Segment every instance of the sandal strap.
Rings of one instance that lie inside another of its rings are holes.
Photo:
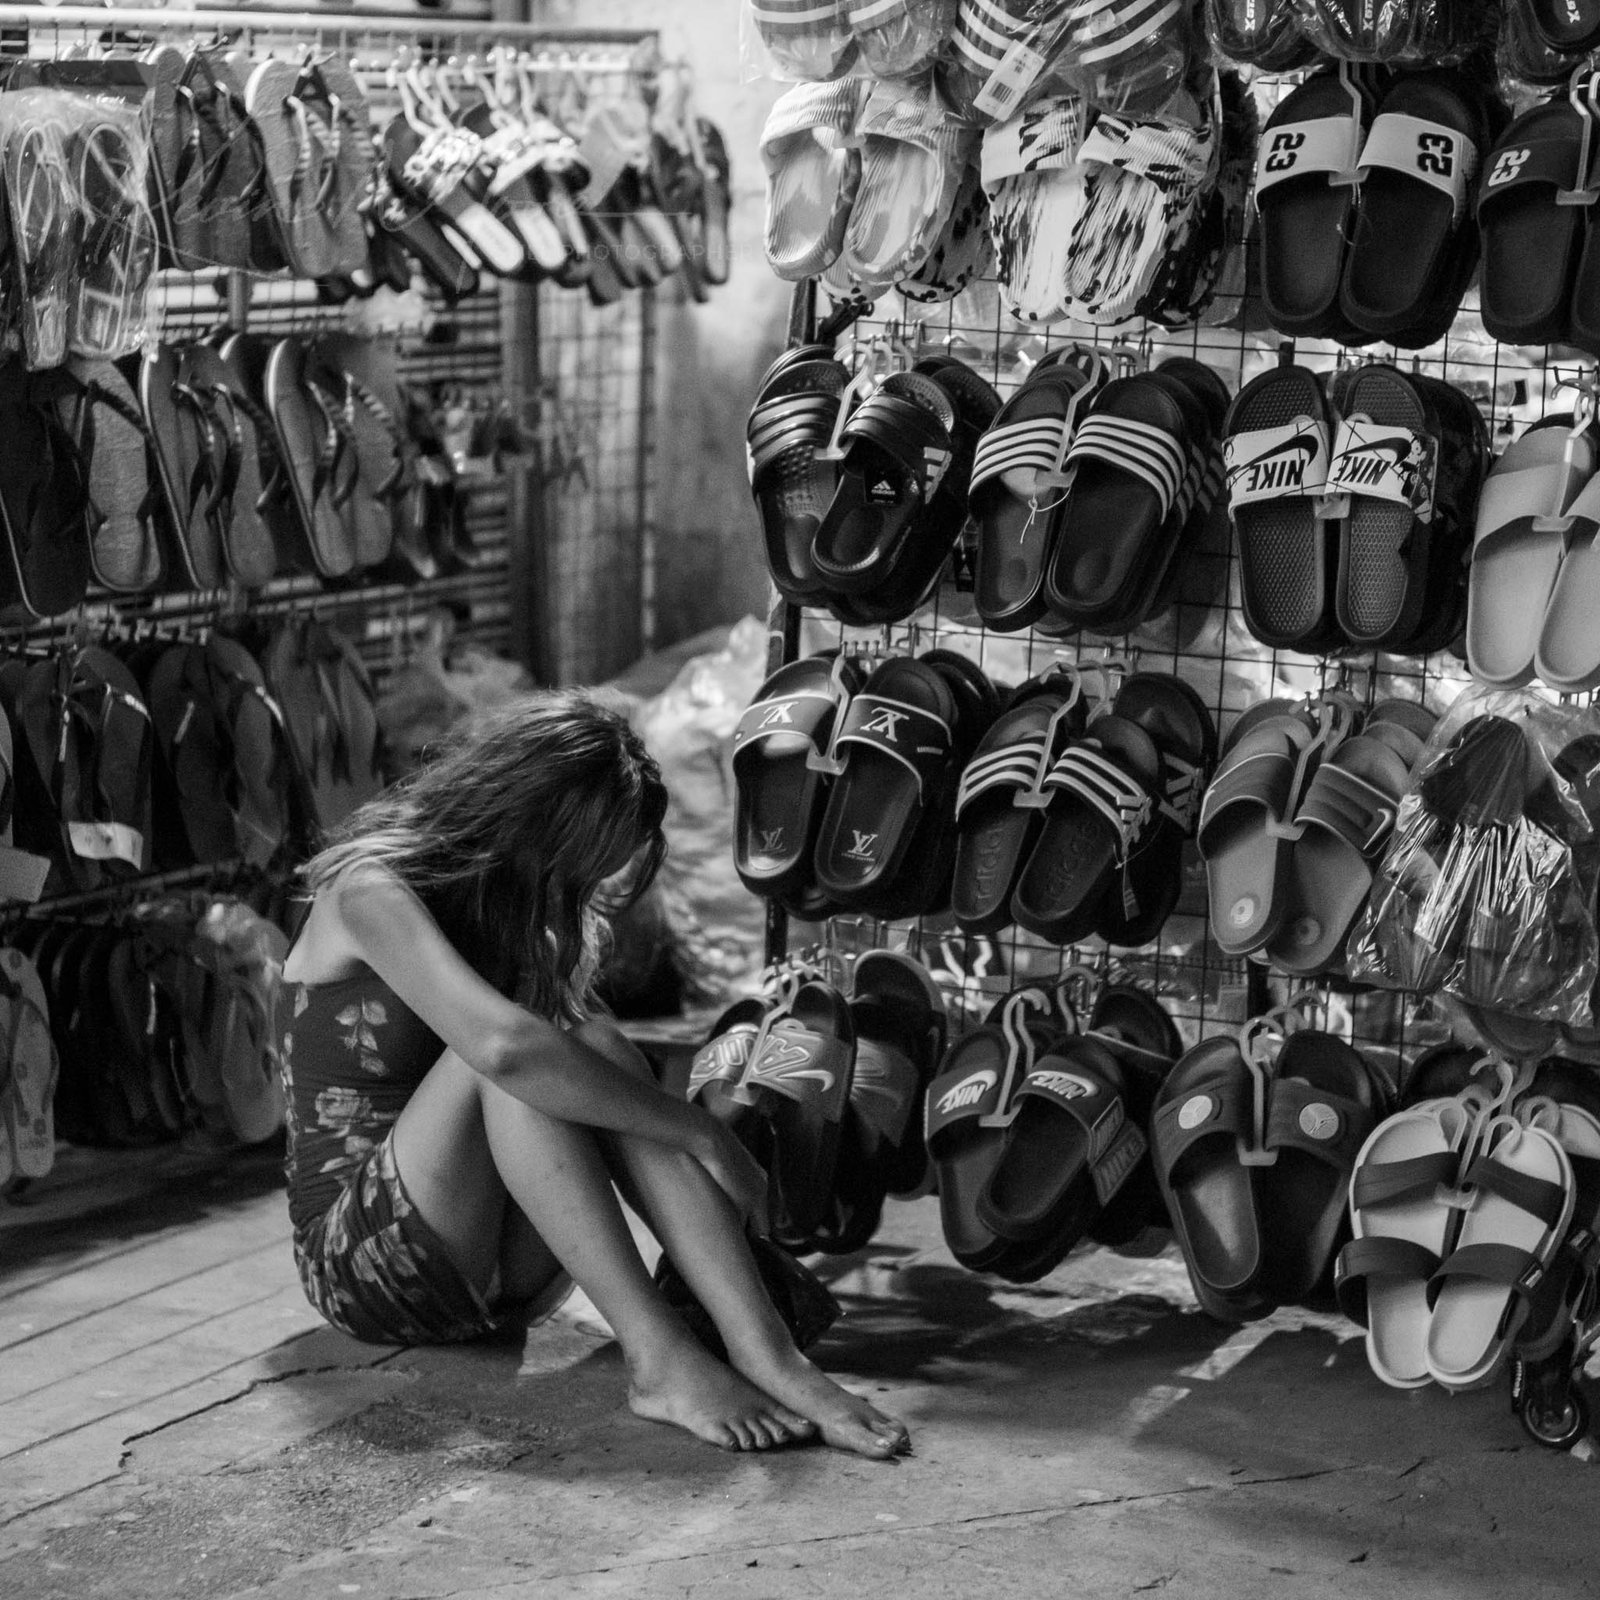
[[[1018,735],[992,751],[978,754],[963,770],[958,788],[955,816],[958,823],[974,802],[983,795],[999,790],[1014,791],[1032,791],[1038,786],[1049,752],[1051,740],[1048,729],[1040,729]]]
[[[1375,168],[1388,169],[1435,188],[1451,198],[1453,226],[1464,216],[1480,159],[1479,149],[1465,133],[1432,120],[1391,111],[1377,115],[1362,147],[1358,171],[1363,180]]]
[[[1410,508],[1421,522],[1432,520],[1439,449],[1438,440],[1400,425],[1377,424],[1360,415],[1344,419],[1337,434],[1325,487],[1327,495],[1351,494],[1387,500]]]
[[[1483,1190],[1498,1196],[1550,1226],[1557,1225],[1566,1207],[1568,1190],[1561,1184],[1533,1177],[1487,1155],[1478,1157],[1469,1167],[1462,1180],[1463,1188]]]
[[[1320,420],[1303,415],[1285,426],[1248,430],[1231,435],[1224,441],[1223,452],[1230,509],[1235,511],[1244,506],[1272,500],[1317,495],[1324,491],[1330,459],[1328,430]]]
[[[1118,467],[1146,483],[1157,496],[1163,520],[1177,503],[1189,472],[1189,460],[1183,442],[1164,429],[1134,419],[1107,414],[1090,414],[1079,427],[1066,457],[1068,469],[1090,459]]]
[[[1236,1074],[1219,1075],[1194,1083],[1183,1096],[1157,1107],[1151,1118],[1151,1141],[1162,1165],[1169,1170],[1189,1146],[1202,1138],[1225,1137],[1231,1140],[1252,1140],[1254,1133],[1254,1108],[1246,1070],[1241,1066]]]
[[[1351,1206],[1355,1211],[1384,1206],[1399,1201],[1431,1197],[1439,1187],[1454,1188],[1459,1178],[1460,1158],[1456,1152],[1441,1151],[1396,1161],[1371,1163],[1357,1167],[1352,1179]]]
[[[1506,1244],[1491,1242],[1461,1246],[1439,1265],[1428,1282],[1428,1303],[1433,1304],[1447,1281],[1452,1278],[1465,1278],[1499,1285],[1524,1298],[1530,1297],[1547,1273],[1547,1263],[1538,1256],[1522,1248]]]
[[[943,773],[952,750],[952,729],[938,714],[909,703],[863,692],[853,698],[834,742],[836,749],[853,745],[874,749],[893,758],[916,776],[919,796],[925,792],[927,783]]]
[[[1268,1150],[1288,1148],[1305,1152],[1337,1168],[1349,1170],[1373,1125],[1372,1111],[1351,1098],[1326,1091],[1302,1079],[1287,1077],[1276,1079],[1272,1084],[1262,1147]]]
[[[1363,1326],[1367,1324],[1368,1280],[1376,1278],[1429,1284],[1440,1267],[1440,1256],[1415,1241],[1395,1236],[1374,1235],[1349,1240],[1335,1260],[1334,1291],[1341,1311],[1353,1321]]]
[[[1267,126],[1260,138],[1257,160],[1256,194],[1258,198],[1279,183],[1320,173],[1328,174],[1331,179],[1345,179],[1354,175],[1360,153],[1362,132],[1360,120],[1352,114],[1313,118]]]
[[[686,1097],[693,1100],[711,1082],[736,1082],[741,1078],[753,1055],[760,1036],[760,1028],[754,1023],[740,1023],[710,1040],[697,1052],[692,1061]]]
[[[1513,139],[1494,152],[1476,200],[1477,217],[1482,218],[1520,190],[1534,186],[1569,191],[1576,189],[1580,178],[1578,167],[1579,143],[1567,138],[1536,137]]]
[[[1146,786],[1111,758],[1091,739],[1070,747],[1056,762],[1041,784],[1042,792],[1068,794],[1083,801],[1108,821],[1117,834],[1118,861],[1123,861],[1154,815],[1155,801]]]
[[[743,1082],[748,1089],[760,1088],[801,1103],[815,1105],[826,1121],[841,1122],[849,1094],[849,1060],[840,1060],[847,1047],[836,1037],[815,1032],[793,1017],[776,1019],[769,1027],[751,1061]]]
[[[1001,1102],[1006,1090],[1008,1074],[1005,1069],[987,1066],[956,1068],[937,1077],[929,1087],[926,1099],[924,1122],[925,1141],[933,1152],[941,1134],[960,1123],[995,1117],[1003,1108]],[[988,1033],[1003,1040],[1000,1028],[992,1027],[976,1033]]]
[[[1205,791],[1200,813],[1199,832],[1202,842],[1210,826],[1224,811],[1240,803],[1264,808],[1281,820],[1288,807],[1298,762],[1295,755],[1285,750],[1256,750],[1220,767]]]
[[[821,748],[820,734],[836,713],[840,702],[837,695],[816,688],[759,700],[748,706],[736,726],[732,744],[732,757],[736,760],[742,752],[770,739],[803,737],[816,747]]]
[[[1370,862],[1380,854],[1395,822],[1398,799],[1335,761],[1322,762],[1307,787],[1295,821],[1314,824],[1345,841]]]

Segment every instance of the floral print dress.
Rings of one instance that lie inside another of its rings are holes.
[[[527,1306],[496,1312],[453,1263],[443,1242],[415,1209],[395,1167],[390,1133],[414,1091],[445,1050],[444,1044],[377,975],[364,968],[348,979],[316,984],[283,984],[276,1037],[287,1111],[289,1204],[297,1266],[309,1300],[333,1326],[369,1342],[408,1344],[447,1343],[483,1337],[530,1318]],[[550,1291],[565,1293],[565,1280]]]

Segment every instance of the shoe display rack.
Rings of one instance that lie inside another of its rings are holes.
[[[972,600],[971,547],[964,537],[932,600],[904,622],[868,627],[844,625],[826,612],[774,600],[768,668],[831,649],[862,657],[869,669],[877,660],[946,648],[969,658],[1000,685],[1015,685],[1062,664],[1112,694],[1123,677],[1136,671],[1174,674],[1200,693],[1224,742],[1241,713],[1267,699],[1343,692],[1364,709],[1386,698],[1417,700],[1441,712],[1472,682],[1464,662],[1448,652],[1420,658],[1353,650],[1318,656],[1268,648],[1248,633],[1241,610],[1238,567],[1224,495],[1200,547],[1186,547],[1175,606],[1130,634],[1110,640],[1030,631],[1002,634],[984,629]],[[1269,328],[1253,295],[1210,313],[1229,320],[1176,331],[1146,323],[1114,332],[1073,321],[1033,329],[1007,315],[998,283],[984,278],[941,305],[915,304],[892,291],[872,305],[833,301],[816,279],[796,284],[790,343],[839,338],[839,357],[854,371],[869,359],[904,361],[949,354],[979,372],[1007,399],[1046,354],[1074,344],[1094,347],[1120,373],[1143,371],[1170,355],[1197,358],[1223,377],[1231,393],[1284,359],[1329,375],[1375,360],[1446,380],[1477,403],[1497,451],[1520,425],[1571,407],[1585,369],[1545,351],[1499,345],[1482,330],[1475,288],[1445,338],[1418,352],[1377,343],[1353,350],[1325,340],[1284,340]],[[920,957],[944,987],[954,1020],[979,1021],[998,1000],[1025,982],[1048,982],[1073,968],[1151,988],[1177,1022],[1187,1046],[1307,992],[1321,1003],[1319,1025],[1349,1038],[1395,1083],[1401,1064],[1450,1031],[1432,1002],[1389,991],[1357,991],[1336,979],[1290,980],[1258,960],[1226,956],[1209,933],[1204,871],[1192,841],[1185,848],[1184,895],[1156,942],[1141,949],[1051,945],[1013,926],[994,936],[965,935],[948,914],[900,923],[846,914],[811,924],[769,902],[768,959],[821,955],[847,966],[860,951],[887,948]],[[1262,122],[1295,80],[1257,76],[1252,82]]]
[[[193,639],[233,620],[314,616],[349,639],[377,687],[429,637],[520,659],[544,682],[601,679],[635,657],[650,641],[646,578],[651,504],[654,311],[649,287],[598,307],[580,290],[483,278],[483,287],[448,305],[416,278],[405,296],[328,305],[310,281],[212,268],[156,273],[151,294],[162,344],[184,343],[221,331],[245,331],[269,340],[349,331],[391,344],[402,384],[472,413],[499,410],[513,438],[481,459],[452,450],[467,509],[459,569],[409,582],[278,577],[261,587],[117,595],[94,589],[73,612],[0,632],[0,653],[36,655],[76,640]],[[588,103],[633,94],[658,54],[655,33],[645,30],[557,30],[446,13],[409,17],[363,11],[197,10],[0,5],[0,61],[125,53],[151,44],[221,41],[251,57],[293,61],[324,54],[350,63],[378,123],[400,108],[396,61],[484,59],[494,48],[514,48],[573,85]],[[26,909],[28,917],[81,916],[198,883],[222,889],[239,880],[236,869],[216,867],[121,880],[103,890],[48,899]]]

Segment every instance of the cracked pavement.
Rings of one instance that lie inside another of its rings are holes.
[[[1466,1397],[1388,1392],[1369,1375],[1358,1334],[1339,1319],[1298,1310],[1243,1329],[1224,1329],[1197,1314],[1176,1258],[1127,1259],[1099,1250],[1075,1257],[1042,1284],[1014,1289],[961,1273],[942,1251],[933,1203],[891,1207],[883,1237],[864,1255],[825,1265],[848,1316],[818,1351],[826,1366],[913,1425],[915,1454],[888,1466],[811,1450],[729,1457],[627,1413],[619,1354],[575,1305],[520,1346],[374,1352],[323,1329],[281,1344],[269,1371],[240,1378],[233,1391],[124,1436],[116,1474],[0,1527],[0,1594],[38,1600],[312,1600],[348,1595],[396,1600],[571,1596],[748,1600],[783,1597],[1083,1595],[1425,1597],[1578,1596],[1599,1592],[1587,1464],[1530,1445],[1499,1388]]]

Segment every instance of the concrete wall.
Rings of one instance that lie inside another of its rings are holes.
[[[756,379],[784,342],[790,290],[766,266],[761,246],[764,187],[757,149],[761,127],[779,86],[740,83],[737,0],[530,0],[530,20],[558,27],[657,27],[667,56],[684,56],[693,63],[698,106],[723,130],[733,167],[732,266],[730,280],[703,306],[692,304],[675,283],[659,290],[657,520],[658,531],[657,646],[751,612],[764,616],[768,586],[749,499],[744,458],[744,424]]]

